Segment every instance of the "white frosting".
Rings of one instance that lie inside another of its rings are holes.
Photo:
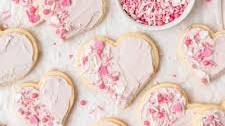
[[[55,117],[61,121],[66,114],[68,110],[70,98],[72,97],[72,92],[71,88],[67,82],[63,79],[60,77],[48,77],[45,81],[41,82],[44,84],[41,86],[40,95],[40,102],[44,104],[44,102],[51,113],[52,111],[52,113]]]
[[[216,78],[220,76],[220,75],[224,73],[225,65],[224,63],[225,59],[225,55],[223,46],[224,48],[225,46],[225,36],[220,36],[216,38],[215,41],[216,44],[215,45],[214,59],[217,64],[217,66],[213,69],[211,69],[210,74],[211,74],[211,78]]]
[[[146,41],[136,38],[129,38],[119,43],[115,48],[110,45],[105,43],[101,58],[91,49],[95,43],[95,41],[91,41],[89,46],[82,51],[84,51],[80,58],[82,62],[84,57],[86,59],[85,64],[81,64],[81,71],[86,79],[93,85],[97,87],[102,84],[99,84],[99,80],[104,82],[107,87],[107,91],[103,91],[111,95],[120,105],[124,107],[131,102],[135,96],[144,85],[154,71],[153,68],[153,63],[152,59],[151,48]],[[107,76],[103,76],[99,75],[99,68],[103,65],[107,65]],[[109,76],[113,75],[118,76],[118,80],[114,81]],[[109,61],[105,59],[110,59]]]
[[[27,73],[28,73],[32,66],[34,62],[33,59],[33,55],[34,53],[32,45],[29,39],[24,35],[17,33],[8,33],[0,36],[0,80],[0,84],[18,79],[22,77]]]
[[[149,78],[153,73],[154,72],[152,55],[151,52],[152,50],[150,46],[146,42],[141,39],[135,38],[129,38],[118,45],[114,51],[114,55],[117,57],[116,60],[118,64],[119,65],[125,81],[124,83],[125,87],[125,89],[123,93],[124,99],[120,99],[123,101],[120,101],[123,106],[126,106],[137,94],[144,85]]]

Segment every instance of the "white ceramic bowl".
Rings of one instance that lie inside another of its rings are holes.
[[[187,7],[184,11],[182,15],[173,21],[168,23],[161,26],[152,26],[143,24],[136,22],[133,18],[128,15],[122,7],[121,2],[121,0],[117,0],[117,3],[121,10],[124,16],[133,22],[134,22],[142,27],[144,27],[150,30],[157,30],[155,31],[167,29],[172,27],[178,24],[186,18],[189,14],[193,8],[196,0],[190,0],[190,2]]]

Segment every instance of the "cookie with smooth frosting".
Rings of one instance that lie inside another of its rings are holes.
[[[12,10],[19,10],[18,6],[23,8],[23,13],[20,13],[21,16],[23,16],[21,23],[25,25],[31,26],[35,26],[45,21],[47,21],[48,24],[61,39],[66,39],[70,38],[75,35],[85,32],[93,28],[98,24],[99,24],[103,17],[105,13],[105,0],[89,0],[88,2],[85,0],[37,0],[33,1],[27,0],[28,1],[20,0],[12,0],[13,3]]]
[[[27,75],[32,69],[36,63],[38,59],[38,56],[39,52],[37,42],[36,40],[31,33],[26,30],[22,29],[6,29],[8,30],[0,31],[0,86],[21,79]]]
[[[75,89],[72,81],[68,75],[59,71],[50,71],[41,79],[39,83],[26,83],[18,87],[17,91],[15,95],[15,109],[18,116],[26,123],[31,126],[41,125],[44,126],[60,126],[65,125],[68,119],[74,105],[76,95],[75,93]]]
[[[92,126],[128,126],[126,123],[121,120],[118,120],[120,119],[109,117],[111,118],[104,118],[99,121],[95,124]]]
[[[216,33],[211,30],[211,29],[204,25],[198,24],[189,27],[185,32],[179,45],[178,52],[178,54],[180,58],[185,64],[189,66],[189,67],[194,73],[194,74],[202,83],[207,84],[212,80],[213,80],[221,76],[224,72],[225,65],[223,61],[225,60],[225,53],[223,48],[225,45],[224,40],[225,42],[225,31],[216,32]]]
[[[164,83],[156,85],[147,91],[146,91],[142,101],[141,102],[141,106],[140,110],[138,114],[140,118],[141,123],[140,126],[171,126],[184,115],[187,107],[188,101],[187,95],[186,94],[178,85],[171,83]]]
[[[81,78],[82,82],[100,93],[106,94],[112,98],[112,100],[119,104],[122,107],[126,107],[133,101],[136,96],[142,89],[146,84],[147,82],[151,80],[157,71],[159,67],[159,53],[157,47],[152,39],[146,35],[142,33],[128,33],[123,35],[116,40],[113,40],[107,37],[103,36],[98,36],[94,39],[82,45],[78,51],[78,56],[76,64],[81,73]]]

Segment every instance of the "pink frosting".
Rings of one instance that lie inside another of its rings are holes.
[[[11,0],[16,4],[18,4],[24,7],[29,21],[32,24],[38,24],[46,19],[50,25],[54,29],[55,29],[56,34],[62,39],[66,39],[77,33],[82,32],[91,28],[99,21],[100,17],[102,17],[103,13],[103,5],[101,0],[97,2],[96,0],[89,0],[88,4],[85,0],[78,0],[76,1],[68,0],[19,0]]]
[[[200,121],[201,126],[225,126],[225,112],[220,110],[213,110],[215,111],[211,111],[206,114],[206,115],[201,118],[201,123]]]
[[[18,112],[24,120],[33,126],[41,125],[50,126],[61,126],[63,122],[62,122],[68,110],[69,104],[70,99],[72,95],[72,91],[71,88],[64,79],[56,77],[49,77],[47,80],[43,81],[41,86],[39,90],[36,89],[31,87],[25,87],[18,93],[17,108]]]
[[[33,59],[34,51],[32,45],[30,41],[25,35],[18,33],[8,33],[6,34],[2,34],[0,37],[0,84],[4,84],[4,83],[13,81],[17,79],[19,79],[24,76],[29,72],[32,67],[34,62]]]
[[[143,124],[143,126],[171,126],[184,114],[185,110],[186,101],[184,96],[177,90],[172,88],[162,88],[152,92],[151,93],[148,99],[144,105],[141,112],[141,117]]]
[[[194,70],[195,70],[197,74],[201,79],[201,81],[205,84],[209,83],[211,79],[215,78],[219,75],[220,75],[223,70],[225,67],[224,63],[221,63],[225,60],[225,56],[223,53],[223,46],[225,46],[224,42],[225,38],[225,36],[220,36],[213,40],[210,35],[209,32],[203,29],[198,28],[194,28],[187,32],[185,36],[184,44],[184,48],[186,55],[186,57]]]
[[[182,15],[189,3],[189,0],[120,0],[121,2],[121,4],[126,13],[136,21],[142,24],[144,24],[154,26],[160,26],[168,23],[173,21],[178,18]]]
[[[88,46],[84,50],[80,58],[81,62],[80,67],[84,77],[94,86],[99,90],[108,94],[123,107],[127,105],[139,91],[144,85],[147,80],[153,72],[151,48],[148,43],[141,39],[135,38],[130,38],[119,44],[115,47],[112,46],[102,41],[91,41]]]

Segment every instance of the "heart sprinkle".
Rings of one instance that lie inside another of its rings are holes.
[[[185,36],[184,44],[187,55],[188,60],[191,62],[191,66],[196,70],[201,77],[202,78],[202,82],[206,84],[210,81],[210,78],[208,74],[207,73],[208,70],[216,66],[216,64],[214,60],[213,59],[214,49],[215,43],[213,39],[211,39],[211,38],[208,31],[198,28],[194,28],[187,32],[187,33]]]
[[[41,124],[47,126],[54,126],[54,121],[55,121],[54,117],[48,110],[45,105],[39,103],[39,91],[33,88],[25,88],[27,89],[22,89],[20,93],[19,94],[20,97],[19,98],[17,101],[18,107],[18,111],[21,116],[31,124],[36,126],[37,125]]]
[[[177,90],[172,88],[162,88],[156,91],[152,92],[151,93],[151,94],[148,101],[145,104],[142,109],[142,114],[143,125],[146,126],[170,126],[180,117],[184,114],[185,110],[186,101],[184,96]]]
[[[201,126],[225,126],[225,114],[224,112],[219,110],[215,110],[215,111],[207,113],[204,117],[203,116],[201,121],[201,123],[200,121]]]
[[[173,21],[181,16],[184,12],[189,3],[189,0],[121,0],[121,4],[126,13],[136,21],[142,24],[144,24],[152,26],[161,26]]]

